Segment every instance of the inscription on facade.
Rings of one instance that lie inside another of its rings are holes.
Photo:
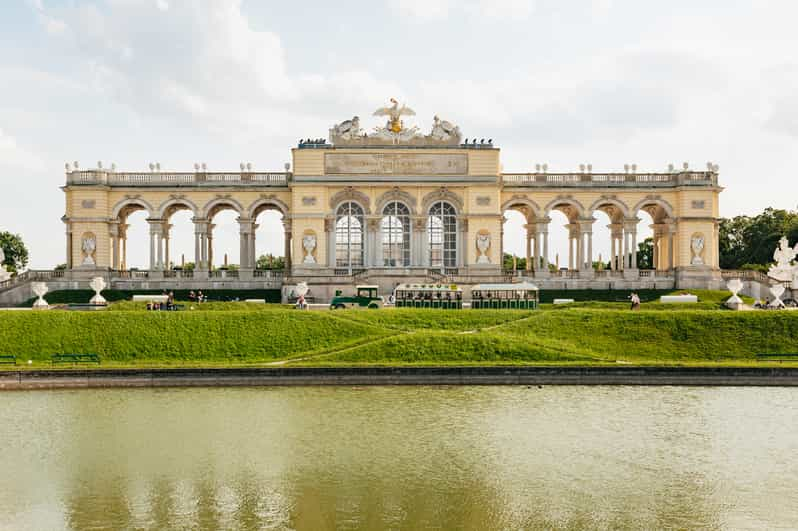
[[[382,174],[405,175],[466,175],[468,170],[467,154],[369,153],[357,153],[353,154],[333,153],[326,153],[325,158],[325,174],[335,175],[346,174],[355,174],[378,175]]]
[[[694,209],[698,209],[700,210],[705,208],[705,201],[703,200],[693,200],[692,203],[692,208]]]
[[[302,204],[305,206],[311,206],[316,205],[317,201],[316,197],[312,196],[303,196],[302,199]]]
[[[96,204],[95,200],[82,200],[81,204],[82,208],[87,209],[94,209]]]
[[[482,206],[489,206],[490,204],[490,197],[488,196],[477,196],[476,201],[477,205]]]

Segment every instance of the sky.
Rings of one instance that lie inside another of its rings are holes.
[[[793,175],[798,164],[798,37],[798,3],[793,0],[674,0],[667,3],[635,0],[355,0],[293,2],[264,0],[5,0],[0,3],[0,229],[21,234],[30,248],[32,268],[51,268],[64,261],[64,162],[79,161],[83,167],[115,163],[120,170],[144,171],[152,161],[169,170],[190,170],[195,162],[207,162],[209,169],[235,171],[242,161],[261,171],[281,171],[297,138],[324,137],[330,126],[354,115],[366,116],[392,96],[416,109],[418,126],[427,129],[434,113],[460,126],[465,137],[492,138],[501,149],[504,172],[531,171],[536,163],[547,163],[550,171],[575,171],[580,164],[592,164],[595,171],[616,171],[635,163],[641,171],[664,171],[669,163],[703,169],[709,160],[720,165],[721,215],[754,214],[767,207],[795,209],[798,204],[798,183]],[[217,218],[216,256],[238,261],[237,226],[231,212]],[[262,218],[257,251],[282,254],[282,230],[277,219]],[[147,265],[147,231],[142,213],[131,230],[129,265]],[[187,214],[175,219],[173,256],[193,257],[193,231]],[[506,249],[523,255],[520,218],[509,215]],[[552,229],[552,253],[566,254],[565,228]],[[596,229],[594,251],[608,253],[608,231]]]

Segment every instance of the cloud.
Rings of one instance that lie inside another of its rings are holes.
[[[29,152],[18,145],[16,139],[0,129],[0,167],[15,169],[36,170],[41,170],[44,166],[40,160]]]
[[[396,0],[390,4],[393,9],[403,15],[419,22],[427,22],[441,20],[460,12],[466,13],[476,19],[487,18],[497,20],[520,20],[528,18],[535,10],[536,4],[534,0],[402,0]]]

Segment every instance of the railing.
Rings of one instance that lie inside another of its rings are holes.
[[[216,270],[209,272],[209,278],[216,279],[235,279],[239,278],[239,270]]]
[[[259,270],[257,269],[253,271],[253,278],[262,278],[276,280],[282,280],[286,273],[282,270]]]
[[[367,270],[363,268],[334,268],[334,276],[347,276],[354,277],[359,276],[364,274]]]
[[[152,172],[148,173],[120,172],[101,170],[75,170],[67,173],[67,185],[105,185],[115,187],[170,187],[193,186],[215,187],[219,186],[258,187],[270,186],[281,187],[287,186],[291,176],[290,172],[223,172],[219,173],[191,172]]]
[[[65,270],[28,270],[8,279],[0,283],[0,290],[10,289],[11,287],[31,281],[50,281],[50,280],[63,278],[65,275]]]
[[[505,186],[530,187],[635,187],[639,186],[652,187],[699,186],[718,186],[718,176],[717,172],[703,171],[699,172],[683,171],[674,173],[609,173],[605,174],[591,173],[537,173],[501,174],[502,182]]]
[[[760,271],[748,270],[722,270],[721,275],[724,280],[729,280],[734,278],[738,278],[742,280],[749,280],[767,284],[771,283],[769,277],[764,273]]]

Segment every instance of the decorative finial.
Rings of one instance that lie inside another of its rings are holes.
[[[207,166],[206,163],[203,162],[201,165],[202,170],[205,171],[207,170]]]
[[[580,164],[579,167],[580,172],[583,173],[585,172],[585,166],[584,164]]]
[[[548,168],[548,165],[544,163],[542,166],[543,173],[546,173]]]
[[[287,161],[284,165],[285,170],[286,172],[290,170],[291,164],[288,162]]]
[[[668,171],[669,173],[673,173],[675,169],[674,166],[675,165],[671,163],[669,164],[668,165]]]
[[[248,162],[246,165],[246,167],[247,171],[251,171],[252,167],[252,164]]]
[[[199,171],[200,167],[199,163],[194,163],[194,167],[195,171]]]
[[[684,162],[683,164],[683,168],[684,170],[688,170],[689,169],[689,165],[688,162]]]
[[[243,172],[245,168],[245,165],[242,161],[240,164],[240,170]]]
[[[74,161],[73,165],[76,171],[77,169],[78,171],[79,165],[78,161]]]
[[[631,170],[634,174],[637,170],[637,166],[636,164],[632,164],[631,166]]]
[[[541,166],[540,164],[536,164],[535,167],[537,173],[539,173],[541,170]]]
[[[153,163],[149,163],[149,168],[151,172],[155,170],[155,165]]]
[[[97,164],[98,169],[102,169],[103,165],[102,167],[102,161],[98,161]]]
[[[590,173],[592,173],[592,164],[587,164],[587,171]]]
[[[629,166],[628,164],[624,164],[624,171],[625,173],[629,173]]]
[[[161,166],[159,162],[158,162],[154,165],[156,166],[156,170],[160,172],[161,170]]]
[[[111,170],[114,171],[116,170],[116,165],[117,164],[113,163],[111,165]]]
[[[69,172],[71,168],[69,162],[68,162],[66,163],[65,164],[65,169],[68,173]]]

